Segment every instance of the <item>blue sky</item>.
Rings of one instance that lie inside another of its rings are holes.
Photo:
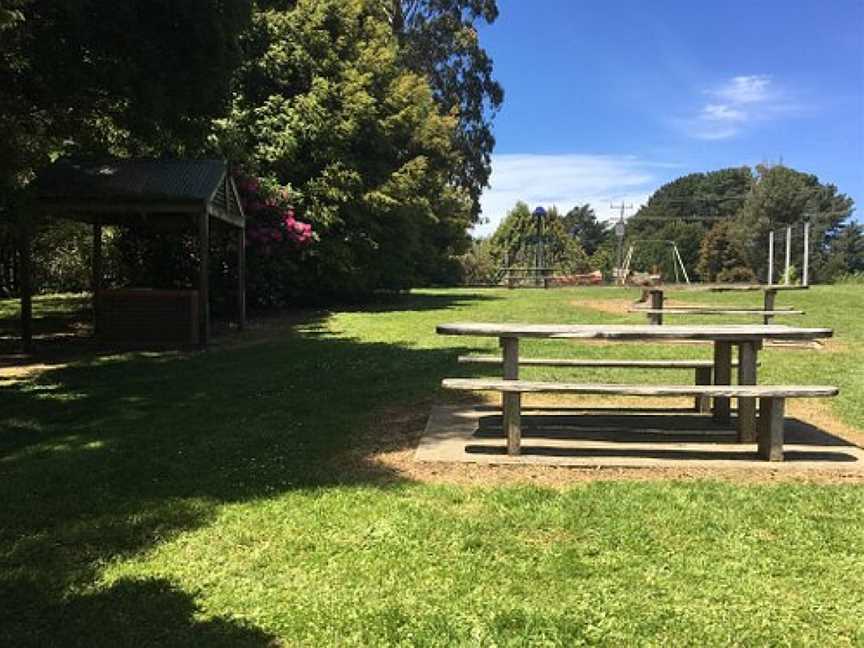
[[[505,89],[505,102],[493,125],[497,143],[493,158],[492,186],[483,197],[484,216],[492,222],[474,229],[477,234],[488,234],[518,198],[533,204],[555,204],[565,210],[577,203],[590,202],[601,217],[610,217],[609,201],[641,204],[660,185],[686,173],[782,160],[786,165],[818,175],[855,199],[859,221],[864,213],[864,0],[725,0],[721,2],[664,0],[653,2],[629,0],[499,0],[500,17],[494,25],[481,28],[481,42],[495,61],[495,75]]]

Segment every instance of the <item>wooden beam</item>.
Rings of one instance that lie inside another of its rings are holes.
[[[198,217],[198,243],[200,260],[199,265],[199,283],[198,290],[199,312],[199,346],[205,348],[209,342],[210,324],[209,319],[210,315],[209,300],[209,256],[210,234],[210,215],[205,209]]]
[[[756,402],[754,398],[743,397],[738,399],[737,408],[737,420],[738,442],[743,443],[754,443],[757,437],[756,424]],[[741,342],[739,346],[738,386],[757,384],[757,344],[752,342]]]
[[[502,425],[507,444],[507,455],[515,456],[521,454],[521,393],[502,393]],[[499,340],[503,353],[503,377],[505,381],[517,381],[519,376],[519,339],[506,337]]]
[[[684,397],[700,395],[716,396],[720,395],[731,398],[747,397],[768,399],[833,397],[839,394],[837,386],[823,385],[707,385],[665,384],[581,383],[550,382],[515,380],[505,380],[494,378],[473,379],[447,378],[440,383],[444,389],[460,391],[496,391],[504,393],[553,393],[661,397]]]
[[[785,398],[762,398],[760,402],[759,419],[758,453],[761,458],[767,461],[783,461],[784,423]]]
[[[244,219],[240,216],[236,216],[217,206],[209,203],[208,207],[208,211],[210,215],[236,227],[245,227]]]
[[[663,314],[662,314],[664,299],[664,293],[661,291],[652,290],[650,293],[651,308],[654,312],[648,314],[649,323],[656,325],[662,325],[663,321]]]
[[[33,352],[32,318],[32,295],[33,291],[32,280],[32,259],[30,222],[22,216],[19,221],[19,260],[20,264],[19,287],[21,310],[21,333],[23,350],[27,353]]]
[[[244,330],[246,325],[246,261],[245,228],[239,228],[237,231],[237,242],[238,248],[237,265],[238,269],[237,302],[238,315],[237,320],[239,330]]]
[[[763,322],[765,325],[769,325],[774,315],[774,309],[776,294],[777,294],[776,290],[768,289],[764,291],[764,302],[763,306],[765,313],[763,318]]]
[[[717,341],[714,345],[714,381],[715,385],[731,385],[731,343],[722,341]],[[728,397],[714,397],[714,410],[713,415],[715,420],[722,422],[726,422],[730,420],[730,402]]]
[[[100,307],[100,295],[102,288],[103,275],[102,254],[102,225],[97,221],[93,226],[92,232],[93,238],[92,261],[92,273],[91,282],[93,305],[93,325],[94,335],[99,335]]]
[[[712,383],[713,365],[706,367],[697,367],[695,371],[695,385],[709,385]],[[703,395],[699,395],[695,397],[695,408],[697,412],[706,413],[710,411],[710,398]]]

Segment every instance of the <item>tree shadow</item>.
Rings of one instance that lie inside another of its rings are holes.
[[[209,646],[229,648],[273,648],[280,644],[274,637],[256,628],[245,626],[232,620],[219,617],[203,620],[194,618],[200,611],[193,598],[164,579],[121,580],[102,590],[62,600],[46,598],[44,591],[25,581],[0,581],[0,597],[6,604],[0,610],[0,644],[23,648],[61,646],[65,648],[107,646],[161,647],[166,646]]]
[[[178,534],[210,523],[222,504],[273,497],[284,492],[360,482],[379,484],[398,482],[405,478],[368,456],[365,438],[391,407],[425,411],[442,378],[457,371],[456,357],[468,348],[427,349],[337,337],[324,330],[320,314],[310,314],[294,326],[269,327],[204,353],[90,355],[0,388],[0,558],[0,609],[13,610],[11,644],[82,645],[99,629],[100,611],[116,605],[116,626],[104,630],[121,639],[112,645],[160,644],[156,628],[171,625],[178,638],[161,644],[180,645],[198,635],[206,645],[266,645],[267,636],[223,622],[204,625],[190,621],[193,600],[167,583],[123,583],[91,593],[103,564],[139,553]],[[337,458],[352,450],[361,457],[361,466],[341,467]],[[459,300],[437,300],[417,303],[453,304]],[[138,609],[141,618],[133,622],[124,620]]]
[[[338,310],[382,313],[404,311],[416,311],[445,310],[457,308],[481,301],[493,301],[501,299],[500,296],[477,289],[473,289],[470,291],[441,293],[377,293],[372,301],[359,305],[348,305],[340,306]]]

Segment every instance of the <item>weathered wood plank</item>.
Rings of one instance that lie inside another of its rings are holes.
[[[633,340],[672,339],[736,341],[746,340],[777,339],[793,340],[827,338],[834,334],[831,328],[802,328],[783,325],[742,324],[738,325],[667,325],[663,326],[643,325],[570,325],[514,323],[510,324],[469,322],[440,324],[436,328],[437,333],[445,335],[563,339],[610,339]]]
[[[666,385],[579,383],[548,382],[494,379],[489,378],[477,379],[448,378],[442,381],[442,387],[452,390],[465,391],[492,391],[518,393],[567,393],[576,394],[650,396],[691,396],[704,395],[713,397],[746,398],[830,397],[838,394],[840,390],[836,386],[813,385],[690,385],[670,384]]]
[[[523,358],[517,363],[522,366],[588,367],[599,368],[643,368],[666,369],[692,369],[713,368],[714,364],[713,360],[627,360],[605,359],[566,359],[544,358]],[[501,365],[503,361],[500,356],[490,355],[464,355],[458,357],[458,363],[463,364],[480,364]],[[733,363],[734,367],[738,363]]]
[[[756,401],[752,398],[738,398],[737,429],[739,442],[746,443],[756,442]],[[738,386],[757,384],[757,369],[756,365],[757,345],[751,342],[743,342],[739,346]]]
[[[502,349],[502,357],[501,362],[503,366],[503,377],[506,379],[518,379],[519,375],[519,342],[518,338],[508,338],[500,339],[500,345]]]
[[[783,461],[784,421],[785,400],[781,398],[766,398],[760,400],[760,406],[758,426],[758,453],[761,458],[767,461]]]
[[[720,341],[716,341],[714,347],[714,382],[716,385],[727,386],[731,384],[731,343]],[[713,415],[716,420],[723,422],[729,421],[730,417],[730,403],[728,398],[719,397],[714,399],[713,408]]]
[[[697,367],[695,373],[695,385],[703,386],[712,384],[713,363],[712,361],[709,367]],[[697,395],[695,398],[695,408],[697,412],[706,413],[710,411],[710,398],[705,395]]]
[[[801,310],[783,309],[765,310],[761,309],[733,308],[714,308],[708,307],[702,308],[692,307],[682,308],[676,307],[660,309],[653,309],[632,307],[627,311],[649,314],[647,315],[678,314],[727,315],[762,315],[768,317],[783,315],[802,315],[806,313]]]
[[[507,450],[509,456],[517,455],[521,454],[521,393],[515,392],[505,392],[502,394],[503,426],[504,434],[507,441]]]
[[[650,291],[650,298],[651,308],[645,311],[648,315],[649,323],[653,325],[662,325],[663,321],[664,303],[664,295],[662,291]]]
[[[734,306],[733,310],[749,313],[761,313],[765,310],[775,311],[784,313],[793,312],[797,309],[789,307],[773,307],[769,308],[759,307],[744,307]],[[729,310],[729,307],[717,307],[697,305],[677,305],[667,307],[667,309],[683,310],[688,312],[703,310],[709,310],[712,312]],[[647,306],[634,305],[628,308],[628,312],[646,312],[650,308]]]
[[[199,343],[200,347],[206,347],[209,341],[210,327],[209,280],[210,217],[206,209],[198,217],[198,241],[199,263],[198,291],[199,305]]]

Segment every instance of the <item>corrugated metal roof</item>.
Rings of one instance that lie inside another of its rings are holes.
[[[214,193],[227,170],[227,164],[221,160],[176,160],[134,159],[84,160],[61,158],[41,172],[35,181],[36,194],[41,200],[54,201],[87,201],[106,202],[205,201]]]

